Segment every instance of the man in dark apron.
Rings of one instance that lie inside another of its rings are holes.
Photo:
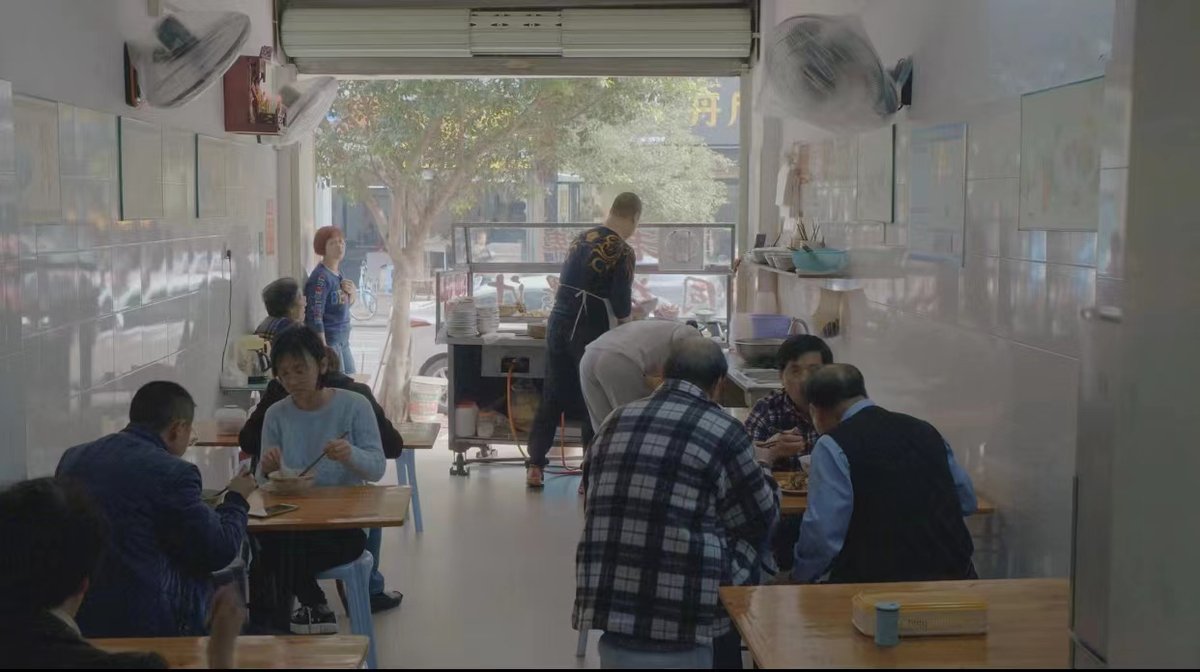
[[[543,471],[562,413],[584,419],[582,437],[585,447],[590,443],[593,433],[586,411],[580,385],[579,362],[587,345],[617,324],[629,321],[631,314],[631,291],[636,258],[633,249],[625,242],[635,231],[643,209],[638,195],[626,192],[617,196],[603,225],[588,230],[574,240],[561,272],[554,307],[548,319],[546,374],[543,389],[543,397],[532,427],[529,441],[530,457],[527,467],[527,487],[540,488],[543,484]]]

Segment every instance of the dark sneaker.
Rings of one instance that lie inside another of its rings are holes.
[[[291,632],[295,634],[338,634],[338,627],[335,614],[325,604],[314,607],[301,606],[293,615],[291,622]]]
[[[385,591],[380,593],[370,594],[370,600],[371,612],[376,613],[389,610],[400,606],[404,595],[397,591]]]

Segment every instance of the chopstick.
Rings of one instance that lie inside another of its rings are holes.
[[[230,490],[228,484],[227,486],[211,497],[214,498],[220,498]],[[250,473],[249,466],[239,471],[238,475],[239,477]]]
[[[321,461],[326,455],[323,449],[321,454],[299,474],[297,478],[303,477]],[[345,439],[349,434],[348,430],[340,435],[337,440]]]

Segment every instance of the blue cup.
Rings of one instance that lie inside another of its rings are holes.
[[[893,602],[880,602],[875,604],[876,618],[874,640],[876,645],[884,647],[896,646],[899,642],[899,620],[900,604]]]

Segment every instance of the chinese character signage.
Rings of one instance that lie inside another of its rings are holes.
[[[700,94],[694,99],[691,114],[691,129],[704,140],[705,144],[715,147],[735,147],[739,145],[740,131],[740,78],[736,77],[717,78],[717,84],[706,94]]]

